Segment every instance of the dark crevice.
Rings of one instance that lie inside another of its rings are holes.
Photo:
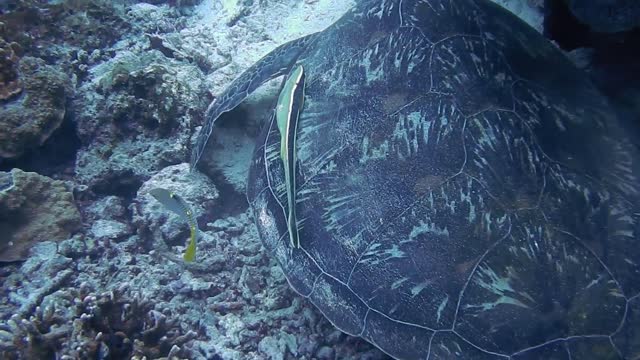
[[[546,0],[544,6],[545,11],[544,26],[544,35],[548,38],[554,40],[563,49],[569,51],[581,47],[586,47],[590,44],[588,40],[590,32],[589,27],[578,20],[570,11],[567,5],[563,1],[553,0]]]
[[[144,181],[131,170],[124,170],[126,171],[113,172],[108,175],[101,181],[92,188],[93,192],[100,197],[105,196],[117,196],[125,199],[125,203],[129,202],[134,199],[137,193]]]
[[[236,191],[233,185],[228,182],[221,173],[216,173],[212,178],[212,180],[216,185],[219,192],[219,197],[216,204],[217,204],[213,210],[217,218],[222,218],[239,215],[245,212],[249,206],[245,194]]]
[[[55,130],[43,145],[29,150],[19,157],[12,159],[0,159],[0,171],[8,171],[14,168],[18,168],[24,171],[36,172],[42,175],[60,179],[69,179],[73,177],[73,171],[77,153],[81,146],[80,140],[77,135],[76,126],[69,116],[66,116],[59,128]]]
[[[212,136],[215,134],[215,128],[228,128],[232,129],[234,128],[241,129],[249,135],[247,136],[257,136],[260,126],[261,128],[264,124],[262,120],[266,122],[266,119],[262,119],[259,124],[257,124],[250,120],[250,112],[248,108],[249,106],[254,107],[271,109],[273,101],[270,99],[250,105],[242,104],[238,105],[237,107],[225,113],[221,114],[216,121]]]
[[[573,15],[564,1],[545,0],[545,8],[544,35],[558,44],[563,50],[568,51],[576,50],[585,51],[587,61],[584,65],[589,77],[599,89],[609,100],[627,131],[633,132],[636,139],[640,139],[640,28],[637,27],[627,31],[614,33],[605,33],[593,31],[588,25],[582,23]],[[640,140],[636,140],[640,146]]]
[[[565,1],[549,0],[545,0],[544,36],[554,41],[564,50],[569,51],[579,48],[591,48],[597,51],[602,51],[605,56],[610,57],[627,56],[634,53],[637,55],[640,38],[640,28],[637,27],[628,31],[613,33],[605,33],[594,31],[586,24],[581,23],[571,12]]]
[[[246,104],[240,104],[239,106],[228,112],[221,114],[217,120],[206,148],[203,157],[199,163],[198,170],[212,180],[219,192],[220,196],[214,211],[217,217],[222,218],[230,216],[236,216],[246,211],[249,206],[244,193],[239,191],[227,180],[222,172],[213,164],[215,160],[211,159],[211,154],[217,150],[221,145],[216,140],[216,136],[224,136],[220,133],[220,129],[239,129],[248,136],[254,140],[257,136],[259,129],[265,123],[253,121],[250,118],[249,111]],[[268,106],[259,102],[258,104],[248,105],[253,107],[258,106]]]

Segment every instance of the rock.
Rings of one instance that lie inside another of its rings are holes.
[[[544,24],[544,8],[543,10],[544,0],[531,0],[527,1],[519,0],[490,0],[505,8],[527,23],[539,32],[542,33]]]
[[[132,181],[137,184],[131,195],[135,194],[137,187],[154,173],[168,165],[179,163],[189,158],[188,147],[193,130],[191,125],[205,109],[207,100],[203,95],[203,75],[195,65],[182,63],[166,57],[160,51],[125,48],[117,56],[90,69],[87,81],[79,89],[79,95],[73,102],[78,135],[84,146],[78,154],[75,171],[79,182],[86,185],[97,193],[111,195],[121,193],[120,187],[129,187]]]
[[[114,220],[123,219],[126,215],[126,208],[122,198],[115,196],[107,196],[100,199],[86,209],[85,209],[87,220],[97,220],[101,219],[106,220]]]
[[[152,137],[139,136],[134,140],[126,140],[107,145],[96,143],[78,153],[76,160],[75,169],[76,180],[98,194],[105,195],[114,195],[133,196],[141,184],[148,179],[157,171],[169,164],[177,162],[188,157],[186,147],[176,139],[156,139]]]
[[[20,47],[16,42],[8,43],[4,39],[0,38],[0,101],[7,100],[21,92],[23,88],[18,69],[18,63],[19,57],[17,53],[22,49]]]
[[[0,261],[13,261],[22,260],[27,257],[29,248],[37,242],[48,240],[63,240],[81,229],[81,218],[71,193],[62,181],[58,181],[32,172],[24,172],[18,169],[14,169],[10,172],[0,172],[0,201],[0,231],[3,235],[0,239]]]
[[[22,155],[25,151],[42,145],[61,124],[66,112],[66,101],[73,91],[68,76],[52,66],[46,65],[43,60],[31,57],[25,57],[20,60],[19,70],[24,90],[24,96],[9,103],[0,109],[0,157],[9,158],[14,158]]]
[[[124,238],[131,234],[131,229],[124,223],[112,220],[96,220],[93,224],[89,231],[89,235],[96,240],[102,242],[112,240],[116,241]]]
[[[265,354],[266,358],[273,360],[280,360],[284,359],[285,348],[285,344],[270,336],[266,336],[259,343],[258,347],[259,351]]]
[[[203,75],[196,66],[183,63],[167,57],[160,50],[145,51],[141,48],[132,48],[123,44],[116,57],[91,68],[86,82],[79,89],[79,96],[74,102],[74,107],[77,111],[77,120],[78,133],[83,143],[90,145],[97,137],[105,143],[113,137],[133,138],[138,135],[172,135],[177,128],[188,127],[189,114],[194,111],[203,112],[208,100],[201,95],[205,90],[203,83]]]
[[[319,360],[330,360],[335,358],[335,352],[332,348],[327,346],[323,346],[317,351],[316,356]]]
[[[216,135],[210,141],[213,143],[208,148],[215,148],[215,150],[210,151],[203,157],[201,166],[208,175],[213,175],[213,170],[220,172],[223,176],[226,183],[232,185],[234,190],[240,194],[244,194],[249,166],[251,164],[255,143],[254,138],[247,135],[245,130],[235,128],[229,129],[221,128],[216,130]],[[269,113],[270,109],[263,107],[264,113]]]

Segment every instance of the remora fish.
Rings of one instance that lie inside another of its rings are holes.
[[[299,243],[298,232],[295,208],[296,200],[296,185],[295,180],[297,159],[295,150],[298,118],[304,102],[304,82],[305,76],[303,67],[300,64],[291,71],[287,79],[279,96],[276,111],[276,116],[278,128],[281,136],[281,151],[280,155],[284,165],[285,175],[285,181],[287,189],[288,211],[287,223],[289,231],[291,244],[294,248],[299,248]]]
[[[196,242],[198,234],[198,227],[193,212],[184,199],[169,190],[162,188],[158,188],[150,190],[150,194],[167,208],[181,217],[189,224],[190,230],[190,240],[183,257],[184,261],[191,262],[195,259],[196,246]]]

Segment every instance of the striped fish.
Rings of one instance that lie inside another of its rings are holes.
[[[291,71],[285,82],[278,99],[276,110],[276,116],[278,128],[281,136],[281,158],[283,162],[285,175],[285,181],[287,190],[288,210],[287,224],[289,230],[291,246],[298,249],[300,245],[298,236],[298,232],[295,208],[296,200],[296,185],[295,180],[297,159],[295,150],[298,118],[304,102],[304,84],[305,76],[303,67],[300,64]]]
[[[198,227],[193,213],[188,204],[178,195],[164,188],[158,188],[150,190],[150,194],[167,208],[181,217],[189,224],[190,230],[190,240],[183,257],[186,262],[191,262],[195,259],[196,245],[196,241],[198,234]]]

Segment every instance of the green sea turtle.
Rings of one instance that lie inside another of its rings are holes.
[[[487,0],[364,0],[326,30],[282,45],[244,72],[208,109],[205,124],[192,156],[192,166],[198,162],[217,116],[234,107],[266,80],[286,75],[280,100],[258,139],[247,185],[248,198],[264,246],[278,261],[293,289],[311,301],[341,331],[364,338],[397,359],[637,359],[640,354],[640,160],[639,146],[592,84],[548,41],[510,13]],[[282,157],[283,142],[290,133],[281,130],[278,109],[284,109],[284,123],[297,124],[291,157]],[[296,220],[290,223],[291,188],[293,192]],[[294,160],[294,185],[284,180]],[[291,240],[290,230],[297,231],[297,244]]]

